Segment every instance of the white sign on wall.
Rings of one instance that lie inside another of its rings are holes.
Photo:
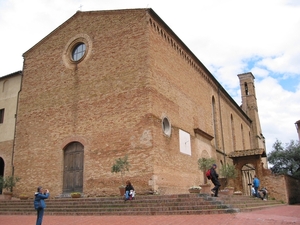
[[[188,155],[191,155],[191,147],[190,134],[182,130],[179,130],[179,138],[180,152]]]

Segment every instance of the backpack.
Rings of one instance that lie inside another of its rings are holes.
[[[207,169],[206,175],[207,179],[209,179],[210,181],[211,177],[211,173],[210,168],[208,171]]]

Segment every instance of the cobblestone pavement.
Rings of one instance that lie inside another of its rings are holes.
[[[258,224],[269,225],[296,224],[300,224],[300,205],[286,205],[284,206],[279,206],[261,210],[249,212],[230,214],[193,215],[183,215],[161,216],[86,216],[51,216],[46,214],[43,221],[43,225],[121,225],[125,224],[136,225],[195,225],[199,224],[212,225],[254,225]],[[34,225],[36,217],[31,215],[0,215],[0,225]]]

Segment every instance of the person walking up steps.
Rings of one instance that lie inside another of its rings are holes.
[[[213,164],[211,169],[210,170],[211,180],[215,187],[212,189],[211,190],[214,196],[214,197],[218,197],[218,192],[221,185],[218,179],[219,176],[216,171],[217,165],[215,164]]]
[[[255,197],[260,198],[258,191],[258,189],[260,185],[260,180],[256,177],[258,176],[254,175],[253,184],[255,191]]]

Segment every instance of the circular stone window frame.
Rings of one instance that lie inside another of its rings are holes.
[[[79,34],[69,40],[65,47],[63,54],[63,61],[66,67],[70,68],[71,69],[76,68],[76,66],[86,59],[91,55],[92,50],[92,43],[91,39],[88,35],[84,34]],[[73,53],[75,48],[81,43],[85,44],[86,49],[84,55],[78,60],[77,61],[73,60]]]
[[[162,119],[162,128],[163,132],[166,136],[170,137],[172,132],[171,133],[172,128],[171,123],[168,117],[164,116]]]

